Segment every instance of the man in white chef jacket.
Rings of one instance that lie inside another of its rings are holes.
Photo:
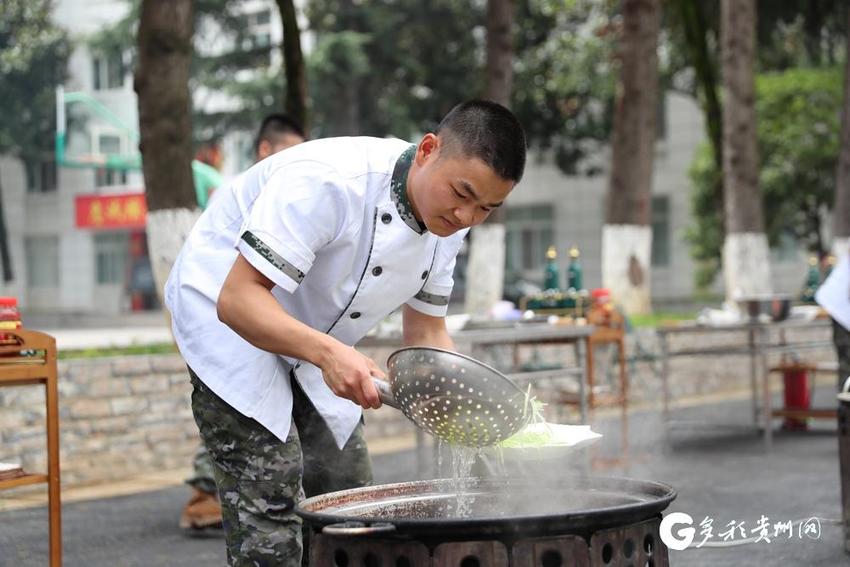
[[[214,477],[213,467],[205,447],[202,443],[193,459],[193,471],[191,477],[185,481],[192,487],[192,494],[184,506],[179,521],[179,527],[192,534],[209,528],[220,529],[222,525],[222,513]],[[280,113],[271,113],[264,118],[258,130],[254,144],[254,164],[276,153],[305,141],[307,136],[300,124],[291,116]],[[210,192],[205,203],[207,207],[218,195],[214,192]]]
[[[362,432],[361,409],[381,406],[372,376],[385,376],[376,363],[351,347],[383,317],[403,305],[404,343],[453,348],[444,321],[451,289],[455,257],[469,227],[479,224],[502,203],[524,173],[526,137],[512,112],[493,102],[477,100],[459,104],[443,119],[435,133],[426,134],[418,143],[372,138],[332,138],[303,143],[256,164],[226,187],[194,226],[166,284],[166,303],[172,315],[175,340],[191,371],[193,411],[204,443],[211,456],[223,510],[229,565],[299,565],[301,558],[300,520],[293,511],[296,502],[306,496],[370,483],[371,467]]]

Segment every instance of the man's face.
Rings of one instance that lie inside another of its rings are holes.
[[[441,139],[432,134],[427,134],[420,143],[408,176],[408,195],[417,218],[426,225],[429,231],[439,236],[448,236],[460,230],[482,223],[496,207],[500,206],[514,186],[514,181],[501,178],[493,169],[477,158],[467,158],[459,154],[441,155],[442,145]]]
[[[273,140],[263,139],[257,147],[256,161],[260,161],[271,155],[295,145],[299,144],[305,141],[301,136],[293,132],[289,132],[275,136]]]

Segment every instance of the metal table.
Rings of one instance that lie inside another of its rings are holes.
[[[700,325],[694,322],[661,326],[656,329],[660,345],[663,418],[668,445],[670,438],[670,373],[669,360],[675,356],[708,356],[741,355],[748,356],[751,397],[754,427],[762,427],[765,449],[770,450],[772,443],[772,400],[767,361],[768,354],[833,347],[830,340],[793,342],[787,340],[786,331],[831,328],[828,320],[803,321],[798,320],[764,323],[754,322],[717,326]],[[747,334],[745,343],[693,349],[670,350],[670,337],[679,334],[708,334],[738,332]]]

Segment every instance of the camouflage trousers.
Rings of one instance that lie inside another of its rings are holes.
[[[840,324],[833,319],[833,340],[836,350],[839,368],[838,375],[838,389],[841,390],[845,381],[850,375],[850,330],[846,329]]]
[[[297,566],[307,562],[307,554],[301,552],[310,547],[302,542],[302,522],[294,513],[295,504],[305,497],[371,484],[372,479],[371,463],[363,436],[363,423],[359,424],[343,449],[339,449],[324,421],[295,381],[291,380],[293,393],[293,422],[288,438],[283,442],[254,420],[241,414],[209,390],[190,368],[190,375],[193,386],[192,409],[203,442],[209,455],[222,507],[228,565],[259,567]]]
[[[187,484],[203,492],[214,495],[217,491],[214,476],[213,466],[206,448],[201,442],[196,451],[193,461],[193,476],[186,480]]]

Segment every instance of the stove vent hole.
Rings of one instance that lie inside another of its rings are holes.
[[[605,565],[609,564],[613,557],[613,548],[610,543],[606,543],[602,549],[602,560]]]
[[[654,547],[654,540],[653,535],[649,534],[645,536],[643,543],[644,549],[647,555],[651,555],[653,551]],[[648,567],[652,567],[651,565]]]
[[[348,567],[349,563],[349,559],[347,553],[341,549],[337,549],[334,554],[334,563],[335,567]]]
[[[411,562],[407,557],[401,556],[397,558],[395,563],[395,567],[413,567],[412,563]]]
[[[470,555],[462,559],[461,564],[460,562],[460,567],[481,567],[481,564],[478,558]]]
[[[624,543],[623,550],[624,555],[627,559],[631,558],[635,550],[635,544],[631,539],[627,539]]]
[[[363,557],[363,563],[364,567],[381,567],[381,562],[379,558],[375,555],[371,553],[369,553]]]
[[[562,567],[563,563],[561,555],[558,551],[550,549],[544,552],[541,558],[541,563],[542,567]]]

